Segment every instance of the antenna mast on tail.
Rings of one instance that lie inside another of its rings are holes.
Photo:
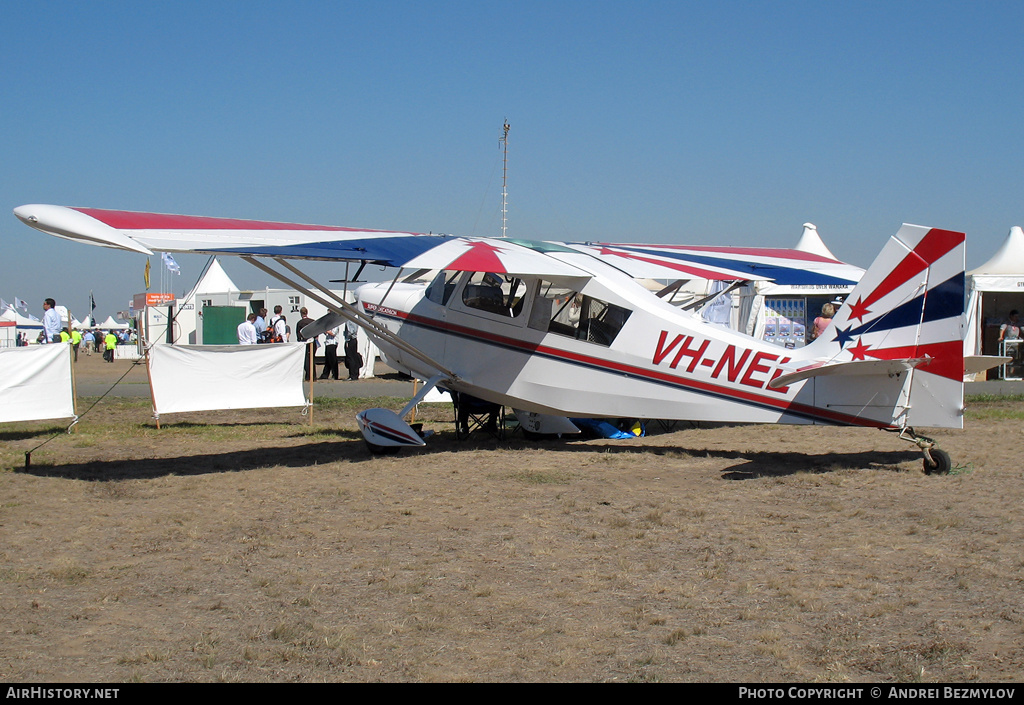
[[[503,126],[503,137],[499,140],[503,146],[503,177],[502,200],[502,231],[501,238],[507,237],[507,153],[508,135],[510,127],[506,119]]]

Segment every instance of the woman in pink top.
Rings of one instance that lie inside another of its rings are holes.
[[[830,324],[835,313],[835,307],[832,303],[827,303],[822,306],[821,316],[814,319],[811,335],[811,340],[816,339],[822,335]]]

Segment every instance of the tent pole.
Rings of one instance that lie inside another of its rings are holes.
[[[307,344],[309,359],[309,368],[310,372],[309,387],[309,424],[312,428],[313,422],[313,411],[314,389],[314,385],[316,377],[315,370],[315,342],[312,344]]]
[[[77,393],[75,369],[74,358],[74,354],[69,354],[69,359],[71,368],[72,392],[73,413],[77,419]],[[73,424],[68,430],[71,432],[75,426]],[[72,352],[69,348],[69,353]],[[70,340],[69,345],[70,347]]]

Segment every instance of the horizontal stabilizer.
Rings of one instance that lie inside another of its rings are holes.
[[[894,376],[902,373],[930,360],[932,358],[922,358],[887,360],[865,360],[841,362],[806,368],[790,373],[782,375],[770,381],[768,386],[774,389],[783,387],[812,377],[838,375],[883,375]]]
[[[964,356],[964,374],[975,374],[1010,362],[1014,359],[1008,356]]]

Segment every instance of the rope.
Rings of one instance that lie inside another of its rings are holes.
[[[62,435],[70,434],[73,427],[83,418],[119,384],[132,370],[136,366],[144,363],[144,358],[134,361],[134,362],[123,375],[87,409],[82,414],[75,416],[72,422],[65,431],[55,434],[25,453],[25,470],[29,469],[31,462],[31,454],[56,438]]]

